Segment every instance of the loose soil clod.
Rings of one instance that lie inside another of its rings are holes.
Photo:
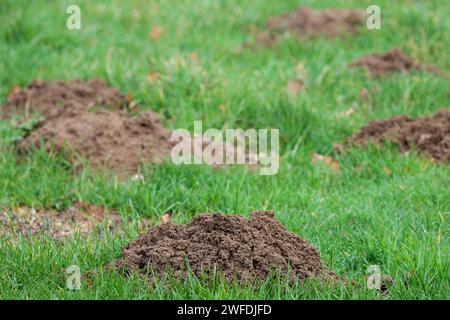
[[[318,251],[305,240],[294,234],[286,231],[282,225],[275,220],[273,212],[254,212],[249,219],[236,215],[206,214],[195,217],[188,225],[178,225],[170,223],[158,225],[125,246],[119,259],[112,264],[127,273],[136,271],[144,275],[152,271],[162,276],[167,271],[173,272],[176,277],[182,278],[186,276],[188,268],[197,276],[216,270],[223,274],[227,280],[237,279],[241,280],[264,279],[273,271],[280,271],[285,274],[289,273],[290,279],[303,279],[307,277],[314,277],[322,275],[324,271]]]
[[[380,143],[384,141],[391,141],[397,144],[401,151],[405,152],[413,148],[423,152],[436,160],[441,161],[446,163],[450,162],[450,110],[443,109],[431,116],[419,117],[415,119],[407,116],[398,116],[385,120],[378,120],[372,121],[350,137],[347,142],[350,144],[363,144],[370,140]]]
[[[365,67],[373,75],[377,76],[393,72],[410,72],[414,70],[419,70],[426,71],[446,77],[444,73],[434,66],[426,66],[419,63],[413,59],[405,55],[400,49],[394,48],[382,54],[378,53],[371,54],[360,57],[350,64],[350,67]]]

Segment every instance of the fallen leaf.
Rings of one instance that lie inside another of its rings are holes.
[[[158,73],[156,71],[152,70],[148,72],[147,79],[148,83],[152,85],[155,84],[158,78]]]
[[[9,101],[23,89],[18,85],[17,86],[16,84],[12,86],[9,91],[7,95],[7,100]]]
[[[162,215],[160,218],[161,223],[163,224],[170,223],[172,219],[171,216],[171,214],[169,213],[165,213],[167,214]]]
[[[329,156],[326,156],[313,152],[312,157],[312,163],[317,163],[321,162],[334,171],[337,172],[341,169],[340,168],[339,162],[338,162]]]
[[[144,181],[144,176],[141,174],[137,174],[133,175],[130,179],[132,181]]]
[[[340,112],[336,115],[340,118],[343,118],[348,117],[357,110],[353,107],[350,107],[350,108],[342,112]]]
[[[360,90],[359,97],[360,95],[360,99],[365,100],[367,100],[368,94],[369,92],[367,88],[363,88]]]
[[[131,92],[128,92],[125,97],[125,98],[128,103],[128,104],[127,108],[129,112],[139,112],[139,108],[138,101],[134,99],[134,98]]]
[[[192,52],[190,53],[190,57],[191,61],[195,63],[196,62],[198,61],[198,56],[197,52],[193,51],[195,52]]]
[[[158,40],[163,31],[163,29],[162,27],[155,25],[157,26],[153,26],[150,32],[150,36],[151,40],[155,41]]]
[[[388,291],[390,287],[394,284],[394,280],[389,276],[390,275],[384,274],[381,281],[381,285],[379,290],[384,293]]]
[[[289,80],[287,87],[287,91],[288,95],[293,96],[297,95],[300,92],[304,85],[304,81],[301,79],[295,79],[293,80]]]

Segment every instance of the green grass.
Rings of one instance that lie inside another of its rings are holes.
[[[247,299],[449,299],[449,253],[450,170],[448,166],[431,162],[415,153],[402,155],[394,148],[358,148],[338,157],[342,172],[336,173],[323,166],[310,164],[311,153],[332,154],[332,144],[339,142],[370,120],[401,114],[414,116],[430,114],[439,109],[449,107],[449,81],[425,73],[397,74],[372,79],[362,70],[348,69],[347,64],[360,54],[400,47],[412,57],[450,71],[448,30],[450,6],[446,1],[377,1],[382,11],[382,29],[330,40],[319,38],[300,41],[289,37],[274,47],[236,50],[244,41],[251,40],[249,25],[263,26],[266,17],[295,8],[299,1],[232,0],[222,1],[191,0],[187,1],[31,1],[1,0],[0,5],[0,101],[5,101],[8,90],[14,83],[25,87],[33,79],[63,79],[100,77],[123,92],[131,92],[141,104],[160,112],[167,127],[193,129],[193,120],[204,120],[203,128],[279,128],[282,155],[279,174],[272,176],[260,176],[240,167],[217,170],[200,166],[152,165],[144,168],[145,182],[119,182],[113,177],[96,173],[88,168],[76,176],[60,155],[49,155],[39,150],[22,160],[14,152],[13,144],[25,132],[8,121],[0,121],[0,205],[63,208],[78,199],[107,206],[134,220],[145,217],[157,220],[162,213],[172,209],[175,222],[184,223],[200,212],[249,213],[253,210],[271,209],[287,229],[304,237],[318,248],[327,267],[355,282],[356,286],[308,282],[290,286],[276,277],[258,285],[227,284],[219,278],[210,283],[192,277],[183,283],[167,278],[153,288],[137,277],[127,278],[101,268],[120,254],[121,247],[136,236],[137,230],[131,225],[123,236],[107,234],[100,237],[76,238],[57,243],[43,237],[31,239],[20,238],[16,245],[0,241],[0,299],[124,298],[129,299],[207,299],[212,298]],[[366,268],[374,263],[394,279],[394,284],[385,295],[365,288]],[[81,291],[66,290],[64,268],[78,264],[82,271],[97,270],[92,276],[83,278]],[[307,70],[306,86],[297,98],[288,97],[285,90],[288,80],[295,78],[295,66],[301,62]],[[65,7],[79,2],[82,12],[82,31],[70,31],[65,28]],[[303,1],[315,7],[366,7],[371,1],[324,1]],[[165,29],[158,41],[150,41],[148,34],[154,24]],[[161,74],[156,84],[151,86],[147,81],[148,70],[156,70]],[[361,88],[373,89],[367,101],[358,99]],[[347,118],[337,116],[351,107],[357,110]],[[192,63],[188,57],[193,52],[198,53],[198,63]]]

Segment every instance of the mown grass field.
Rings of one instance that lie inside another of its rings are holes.
[[[167,128],[193,128],[193,120],[202,120],[204,128],[278,128],[280,132],[281,156],[279,174],[272,176],[261,176],[238,166],[218,170],[202,166],[150,165],[144,168],[145,182],[121,182],[112,176],[94,172],[87,167],[79,174],[74,174],[60,156],[37,151],[25,160],[14,152],[14,143],[25,132],[8,121],[0,121],[0,205],[4,207],[25,206],[63,208],[78,200],[104,205],[136,221],[143,216],[158,222],[159,216],[168,210],[174,212],[174,222],[185,223],[200,212],[249,213],[254,210],[271,209],[287,229],[300,235],[317,247],[326,266],[357,284],[349,285],[309,282],[291,286],[277,278],[255,285],[227,284],[219,279],[211,284],[192,278],[184,282],[165,280],[153,289],[137,277],[127,278],[101,267],[119,255],[122,246],[137,235],[137,229],[132,224],[124,235],[105,234],[86,238],[74,237],[58,243],[44,237],[29,239],[22,237],[14,244],[0,240],[0,299],[254,299],[449,299],[449,254],[450,168],[433,162],[416,153],[400,154],[394,146],[355,148],[344,154],[335,155],[331,148],[370,120],[404,114],[412,116],[427,115],[449,106],[449,82],[428,73],[394,74],[378,78],[369,77],[363,70],[346,68],[350,61],[363,54],[399,47],[412,57],[450,72],[449,46],[450,3],[445,1],[376,1],[382,11],[382,28],[332,40],[320,37],[301,41],[289,35],[274,47],[238,48],[246,41],[251,41],[251,24],[262,28],[267,17],[297,8],[300,1],[231,0],[225,1],[190,0],[186,1],[33,1],[1,0],[0,5],[0,102],[4,102],[11,85],[27,86],[33,79],[102,78],[125,93],[130,92],[141,104],[159,112]],[[370,290],[365,285],[368,265],[379,265],[383,274],[389,274],[395,282],[386,293]],[[77,264],[83,272],[98,269],[92,277],[83,277],[81,290],[68,291],[63,268]],[[304,89],[294,98],[285,93],[287,82],[296,77],[296,67],[300,62],[307,72]],[[315,8],[336,7],[356,7],[364,9],[374,1],[323,1],[301,1]],[[81,5],[82,30],[67,30],[65,7],[74,3]],[[340,163],[340,172],[336,173],[324,165],[311,163],[311,152],[334,156]],[[150,40],[149,33],[154,25],[164,29],[157,41]],[[151,69],[159,73],[156,83],[150,85],[146,77]],[[369,88],[369,99],[361,100],[359,95],[362,88]],[[342,116],[350,108],[355,108],[353,114]]]

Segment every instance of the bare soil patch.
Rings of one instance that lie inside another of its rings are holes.
[[[112,264],[127,273],[138,272],[144,275],[153,272],[162,275],[169,270],[178,278],[186,277],[189,269],[197,276],[208,274],[215,269],[223,274],[226,279],[250,280],[267,278],[271,271],[280,271],[289,275],[291,279],[302,279],[319,276],[324,272],[319,253],[315,248],[302,238],[285,230],[283,226],[275,220],[273,212],[254,212],[249,220],[239,215],[204,214],[196,217],[186,225],[180,225],[169,223],[156,226],[129,243],[123,248],[121,256]]]
[[[347,142],[350,144],[363,144],[370,140],[379,143],[386,141],[394,142],[402,152],[406,152],[411,149],[416,149],[438,161],[450,163],[450,110],[443,109],[430,116],[418,117],[414,119],[408,116],[402,115],[385,120],[376,120],[372,121],[350,137]]]
[[[72,235],[77,234],[81,236],[86,236],[90,233],[95,231],[100,225],[110,229],[112,231],[117,231],[121,229],[121,220],[119,215],[113,211],[108,211],[102,206],[96,206],[91,204],[76,202],[74,205],[61,211],[50,209],[34,209],[27,207],[23,207],[8,209],[0,209],[0,236],[4,237],[8,240],[15,239],[17,235],[28,236],[34,236],[40,234],[59,240]]]

